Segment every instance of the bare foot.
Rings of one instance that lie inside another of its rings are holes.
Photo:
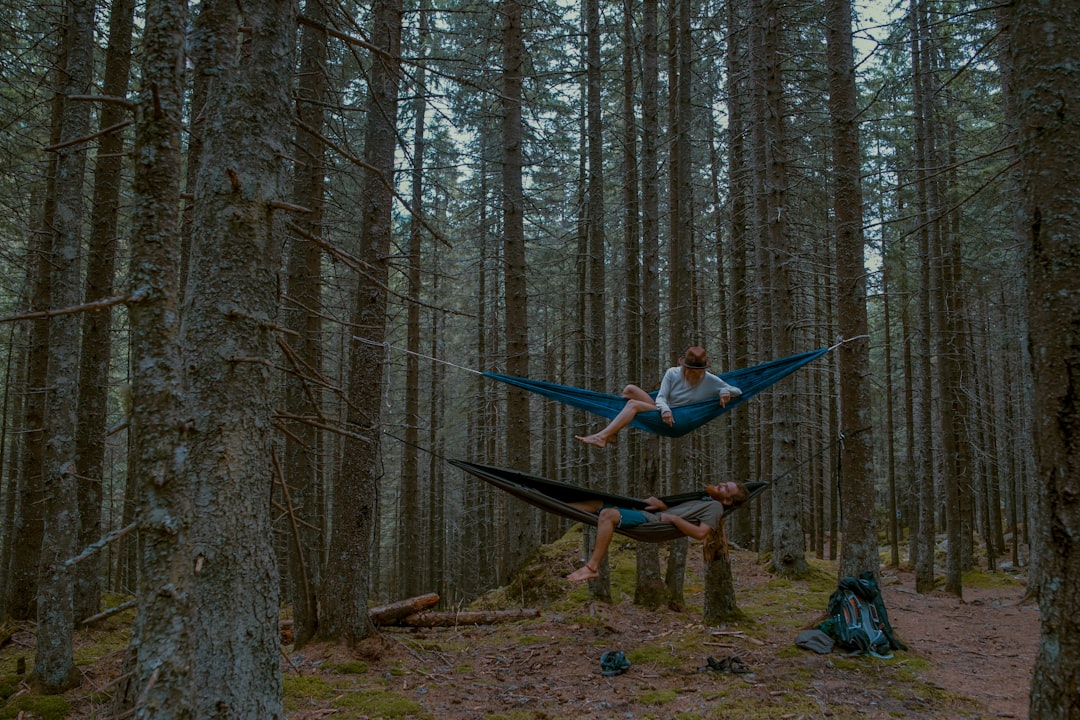
[[[598,569],[594,569],[587,562],[583,567],[566,576],[567,580],[573,583],[578,583],[598,577]]]
[[[593,446],[601,449],[605,447],[608,441],[597,433],[592,435],[584,436],[575,436],[575,439],[585,444]]]

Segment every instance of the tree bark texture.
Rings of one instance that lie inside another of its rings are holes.
[[[292,154],[290,127],[294,108],[291,93],[297,8],[292,0],[272,0],[235,10],[235,26],[242,28],[236,53],[222,59],[222,71],[207,94],[203,155],[195,185],[190,278],[182,325],[191,438],[188,470],[192,488],[193,593],[194,674],[199,718],[276,718],[282,715],[277,623],[279,588],[270,530],[270,496],[273,483],[271,358],[275,353],[274,333],[282,243],[274,208],[288,198],[284,160]]]
[[[185,5],[163,0],[147,2],[136,121],[134,179],[135,206],[130,273],[130,345],[132,373],[130,429],[131,445],[130,495],[134,500],[139,537],[137,611],[125,666],[130,678],[116,694],[114,712],[118,717],[129,712],[140,718],[195,718],[194,650],[191,621],[193,609],[191,523],[191,485],[183,459],[189,451],[181,428],[184,421],[177,285],[181,243],[179,224],[183,103],[183,47],[187,17]]]
[[[187,61],[192,64],[190,84],[190,119],[188,127],[185,189],[188,195],[193,194],[203,153],[208,95],[223,75],[228,60],[236,51],[237,26],[233,3],[229,0],[200,0],[192,22],[193,30],[188,36]],[[192,241],[193,204],[188,199],[184,206],[181,256],[178,283],[181,301],[183,303],[187,290],[193,250]]]
[[[105,470],[105,451],[111,346],[112,310],[107,309],[83,315],[78,392],[76,451],[76,465],[79,470],[79,548],[85,548],[106,534],[101,519]],[[91,227],[83,302],[88,303],[113,295],[118,235],[118,215],[122,173],[123,136],[119,130],[103,135],[99,144],[94,180]],[[126,97],[130,72],[134,0],[121,0],[113,3],[109,17],[109,39],[102,93],[110,97]],[[75,578],[75,618],[80,620],[99,612],[102,562],[97,557],[79,564]],[[101,108],[99,127],[105,129],[120,124],[129,111],[119,103],[104,103]]]
[[[661,375],[659,356],[660,331],[659,310],[659,172],[658,147],[660,135],[658,89],[659,79],[658,0],[642,0],[641,157],[640,161],[641,189],[641,322],[640,330],[641,350],[638,384],[658,383]],[[640,546],[636,554],[637,573],[635,603],[656,608],[663,603],[666,591],[661,572],[658,546]],[[640,439],[640,497],[647,497],[659,493],[661,444],[659,436],[648,435]]]
[[[76,414],[78,371],[79,315],[59,315],[50,320],[44,478],[44,529],[41,554],[34,677],[47,693],[56,693],[77,683],[72,644],[74,628],[74,581],[63,561],[75,555],[79,536],[78,473],[76,466]],[[80,141],[58,150],[51,253],[51,305],[55,308],[73,307],[80,302],[80,257],[84,211],[83,186],[86,161],[86,145]],[[60,142],[64,143],[89,135],[89,105],[69,100],[71,96],[88,94],[94,79],[94,3],[90,0],[77,0],[66,4],[64,38],[67,59],[60,89],[65,99],[62,105]]]
[[[755,22],[762,23],[760,57],[764,97],[758,122],[763,123],[765,173],[763,243],[767,265],[762,270],[770,280],[770,291],[767,301],[772,330],[771,352],[773,357],[786,357],[794,352],[793,328],[796,322],[793,295],[795,291],[795,248],[788,231],[785,108],[782,67],[780,57],[782,10],[776,0],[761,0]],[[772,568],[783,575],[800,576],[808,571],[805,555],[805,540],[799,511],[801,490],[796,473],[787,473],[795,464],[795,407],[792,393],[777,393],[772,399],[771,453],[774,471],[779,477],[774,481],[771,495],[773,527]]]
[[[529,377],[528,297],[527,293],[524,218],[522,123],[522,75],[526,58],[522,22],[523,7],[518,0],[503,0],[501,7],[503,23],[502,106],[502,175],[506,364],[508,374]],[[506,427],[508,462],[511,467],[527,471],[531,465],[530,398],[525,391],[511,387],[507,396]],[[537,546],[536,514],[524,503],[514,500],[509,505],[507,552],[501,580],[505,582],[521,566]]]
[[[328,50],[326,32],[310,23],[302,28],[297,114],[303,126],[296,129],[297,160],[294,166],[293,197],[295,204],[309,210],[293,219],[288,256],[287,296],[283,323],[296,333],[287,339],[286,365],[295,371],[286,388],[286,411],[293,416],[318,416],[322,411],[319,388],[322,359],[322,251],[310,238],[323,238],[326,150],[320,136],[324,129],[329,80],[327,69]],[[288,561],[296,647],[301,647],[317,633],[317,609],[325,535],[316,528],[325,527],[324,496],[319,470],[322,442],[319,430],[306,422],[291,423],[285,441],[285,479],[289,488],[289,509],[299,521],[290,530]],[[305,15],[317,23],[325,23],[325,11],[321,2],[307,5]]]
[[[732,297],[730,337],[731,343],[727,355],[736,367],[744,366],[749,353],[747,325],[749,298],[747,256],[750,239],[748,235],[751,189],[746,156],[747,136],[746,110],[748,81],[746,77],[748,34],[744,17],[740,14],[736,3],[727,3],[728,44],[725,52],[726,74],[726,87],[730,104],[727,131],[730,230],[729,247]],[[751,479],[750,449],[752,440],[749,413],[740,412],[731,417],[733,436],[733,478],[738,479]],[[733,515],[731,538],[743,547],[750,547],[753,540],[751,524],[752,512],[743,512]]]
[[[424,232],[419,219],[425,211],[424,200],[424,186],[425,120],[428,101],[424,86],[424,66],[417,68],[415,97],[412,103],[414,116],[412,151],[411,196],[412,215],[409,222],[408,263],[408,287],[411,300],[408,304],[406,325],[407,343],[405,394],[405,446],[402,450],[401,488],[398,517],[401,527],[414,526],[418,531],[430,529],[415,522],[420,518],[430,519],[432,508],[425,505],[427,495],[421,491],[419,474],[420,404],[420,369],[419,364],[421,324],[419,303],[422,289],[421,264]],[[417,594],[429,579],[425,575],[427,566],[425,549],[432,547],[432,543],[423,535],[403,534],[398,536],[399,591],[407,595]],[[427,13],[421,9],[420,21],[421,44],[427,41]]]
[[[1080,8],[1075,4],[1050,4],[1020,0],[1013,5],[1013,61],[1016,73],[1023,210],[1030,255],[1027,303],[1030,318],[1029,345],[1034,381],[1034,430],[1038,507],[1034,535],[1038,556],[1035,580],[1042,620],[1041,635],[1031,691],[1030,716],[1042,720],[1074,720],[1080,717],[1080,468],[1080,290],[1077,248],[1080,232],[1080,122],[1075,109],[1080,39],[1074,31],[1080,21]]]
[[[857,118],[858,112],[851,27],[852,17],[850,0],[826,0],[829,78],[829,101],[833,135],[834,198],[833,207],[836,220],[836,257],[840,333],[847,341],[839,349],[841,410],[842,456],[841,494],[845,502],[842,523],[843,544],[840,557],[839,577],[858,577],[863,570],[876,573],[879,563],[872,473],[873,453],[871,426],[871,387],[868,328],[866,309],[866,274],[863,235],[863,209],[860,179],[860,151]]]
[[[373,52],[367,103],[368,110],[364,154],[369,168],[364,172],[359,203],[361,209],[360,256],[368,266],[358,283],[352,327],[371,343],[351,343],[348,377],[349,408],[346,415],[350,430],[365,439],[349,437],[345,442],[342,464],[335,482],[329,565],[336,570],[325,577],[319,637],[354,643],[370,635],[374,630],[367,613],[371,568],[371,551],[376,523],[378,480],[380,474],[379,439],[384,390],[384,351],[381,345],[386,333],[386,292],[390,250],[393,170],[400,71],[399,62],[403,10],[399,0],[385,0],[373,5],[370,38],[378,52]]]
[[[931,296],[930,239],[931,211],[926,167],[930,161],[927,138],[929,68],[927,61],[927,40],[923,6],[926,0],[911,0],[909,11],[912,35],[913,92],[913,109],[915,129],[914,149],[917,202],[919,275],[918,322],[918,374],[912,378],[919,383],[919,399],[916,412],[916,432],[917,483],[918,523],[915,553],[916,588],[920,593],[934,590],[935,517],[935,485],[932,398],[933,371],[931,360],[932,329],[930,300]]]

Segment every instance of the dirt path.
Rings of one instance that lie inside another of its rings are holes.
[[[1025,587],[965,588],[963,601],[940,592],[921,595],[914,591],[914,577],[909,573],[899,573],[900,584],[885,586],[884,593],[893,626],[913,651],[928,659],[934,666],[933,676],[942,688],[979,700],[999,718],[1027,718],[1030,680],[1039,638],[1039,613],[1036,605],[1030,602],[1020,604],[1025,594]]]

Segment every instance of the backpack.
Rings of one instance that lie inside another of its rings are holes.
[[[851,577],[843,578],[830,597],[827,610],[828,618],[817,627],[834,639],[838,647],[854,654],[869,654],[888,658],[892,649],[908,649],[895,636],[889,623],[884,604],[872,573],[864,571],[858,579]]]

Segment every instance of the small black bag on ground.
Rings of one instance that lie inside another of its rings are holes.
[[[817,627],[833,638],[839,648],[853,653],[889,656],[891,650],[907,650],[906,646],[897,639],[891,627],[878,586],[871,572],[862,572],[859,578],[850,577],[842,578],[828,602],[828,618]]]

